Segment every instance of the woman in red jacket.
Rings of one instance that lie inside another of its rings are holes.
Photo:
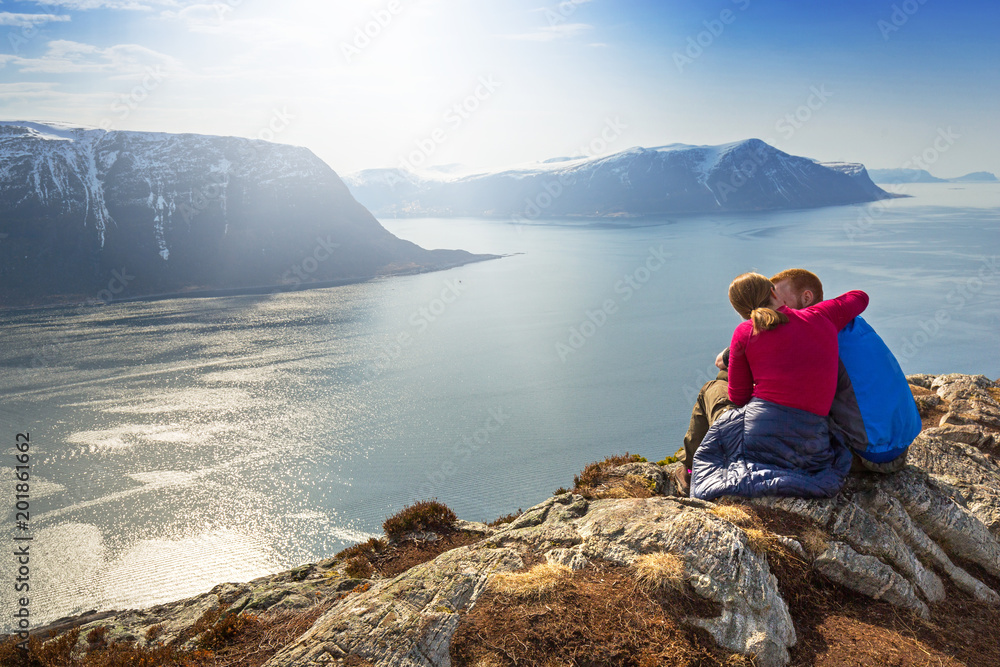
[[[691,497],[709,500],[723,495],[829,497],[839,492],[851,465],[851,454],[846,448],[830,441],[827,419],[836,390],[838,365],[838,332],[867,307],[868,295],[856,290],[796,311],[782,305],[766,276],[750,272],[737,277],[729,287],[730,303],[745,320],[735,328],[730,347],[728,397],[737,406],[715,421],[695,454],[691,483]]]

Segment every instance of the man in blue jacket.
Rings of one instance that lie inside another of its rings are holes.
[[[894,472],[906,466],[906,450],[921,430],[921,419],[907,381],[897,361],[884,342],[860,315],[842,329],[838,337],[840,364],[837,392],[830,415],[831,434],[851,449],[855,456],[856,468],[885,473]],[[771,277],[778,298],[789,308],[804,308],[823,299],[822,284],[816,275],[804,269],[788,269]]]

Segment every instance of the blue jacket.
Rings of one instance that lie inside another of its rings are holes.
[[[921,431],[921,418],[908,383],[897,361],[882,339],[863,318],[857,317],[838,334],[839,356],[849,380],[839,377],[837,395],[831,410],[832,427],[836,436],[863,458],[876,463],[891,461],[903,453]]]
[[[709,430],[694,456],[690,493],[692,497],[708,500],[725,495],[766,496],[830,497],[839,492],[851,467],[851,452],[835,440],[831,441],[827,417],[753,397],[744,407],[731,410],[719,417]]]

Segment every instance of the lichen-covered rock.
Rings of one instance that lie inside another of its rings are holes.
[[[937,395],[949,404],[948,412],[941,420],[941,424],[974,424],[993,429],[1000,429],[1000,404],[997,400],[997,395],[990,392],[998,387],[983,375],[972,376],[957,374],[949,374],[936,377],[931,384],[931,389],[936,391]]]
[[[927,389],[931,389],[931,383],[938,376],[926,374],[916,374],[905,376],[908,382],[913,385]]]
[[[566,566],[573,570],[580,570],[587,566],[590,562],[578,546],[570,548],[558,548],[547,551],[544,555],[547,562]]]
[[[937,394],[928,394],[924,395],[914,396],[914,400],[921,415],[925,415],[929,411],[941,405],[943,401]]]
[[[785,510],[808,519],[833,538],[822,553],[814,554],[814,567],[833,581],[875,599],[881,599],[929,618],[928,602],[938,602],[946,598],[943,583],[931,568],[935,565],[946,572],[959,587],[990,603],[1000,602],[997,593],[954,564],[947,553],[978,564],[989,570],[1000,565],[1000,545],[978,520],[935,487],[926,476],[911,470],[889,475],[865,475],[851,478],[840,496],[831,499],[755,498],[753,504]],[[948,547],[943,549],[935,540],[943,541]]]
[[[483,544],[477,548],[461,547],[443,554],[433,561],[416,566],[393,579],[376,583],[370,590],[345,598],[317,620],[309,631],[283,649],[266,663],[267,667],[333,664],[335,660],[356,656],[387,667],[447,665],[450,639],[459,622],[459,613],[473,604],[482,591],[490,574],[515,570],[524,565],[517,551],[507,548],[492,548]]]
[[[930,385],[930,389],[935,390],[942,399],[950,402],[958,398],[966,398],[979,395],[982,390],[995,386],[993,382],[983,375],[967,375],[954,373],[936,376]]]
[[[302,610],[324,602],[364,583],[364,581],[344,576],[337,559],[329,559],[277,574],[263,577],[244,583],[226,583],[215,586],[210,592],[178,601],[141,610],[129,610],[62,619],[33,631],[44,638],[52,630],[59,632],[77,626],[81,628],[81,643],[89,630],[99,626],[107,628],[107,640],[112,641],[132,641],[141,646],[155,643],[164,644],[176,643],[182,648],[193,648],[197,638],[190,630],[208,611],[217,610],[222,614],[248,612],[258,613],[288,609]],[[152,626],[160,626],[155,634],[147,634]]]
[[[913,611],[922,617],[929,618],[930,614],[927,605],[919,597],[910,582],[889,566],[872,555],[860,554],[845,543],[833,541],[829,543],[828,548],[817,556],[813,564],[816,569],[831,580],[875,599],[883,599],[897,606]]]
[[[645,480],[650,490],[655,494],[664,494],[667,482],[666,476],[662,467],[654,463],[648,462],[637,462],[622,465],[609,472],[609,476],[620,476],[625,477],[632,475]]]

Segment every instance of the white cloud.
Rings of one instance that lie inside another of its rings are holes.
[[[0,25],[23,27],[36,26],[51,22],[62,22],[70,20],[70,16],[66,15],[44,14],[28,14],[22,13],[0,12]]]
[[[144,71],[147,67],[156,66],[172,69],[180,69],[180,63],[172,57],[136,44],[125,44],[102,48],[87,44],[66,40],[56,40],[48,43],[48,50],[43,56],[36,58],[15,57],[5,59],[10,63],[19,66],[21,72],[54,73],[102,73],[116,75],[126,75]]]
[[[53,89],[56,84],[49,82],[19,82],[17,83],[0,83],[0,97],[17,97],[45,95],[49,94]]]
[[[563,23],[554,25],[543,27],[530,32],[503,36],[507,39],[521,41],[547,42],[559,39],[569,38],[583,33],[593,29],[593,25],[581,23]]]
[[[54,6],[63,7],[74,10],[107,9],[142,10],[151,10],[153,5],[162,6],[171,6],[177,4],[170,0],[156,0],[141,2],[134,0],[33,0],[38,4],[44,6]]]
[[[221,26],[234,10],[232,6],[221,2],[213,4],[196,4],[187,6],[177,11],[167,10],[160,13],[161,18],[178,20],[184,23],[189,30],[196,32],[212,32]]]

